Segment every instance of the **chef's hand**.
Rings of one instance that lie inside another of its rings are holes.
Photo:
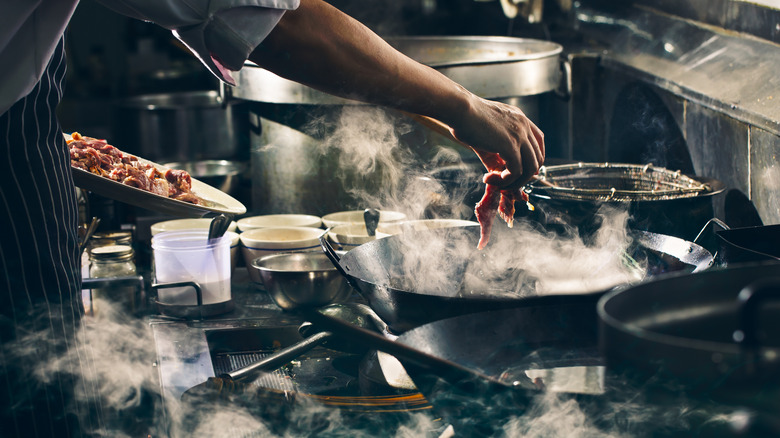
[[[484,182],[505,189],[519,188],[532,180],[544,162],[545,156],[544,134],[534,123],[530,121],[520,109],[511,105],[475,97],[475,103],[463,116],[458,123],[451,126],[456,137],[473,148],[489,172]]]

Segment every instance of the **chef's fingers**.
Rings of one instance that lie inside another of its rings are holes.
[[[531,126],[532,133],[539,147],[534,150],[537,152],[537,159],[540,166],[544,164],[546,153],[544,138],[544,133],[532,122],[530,122]]]
[[[505,161],[496,153],[474,148],[471,149],[475,152],[486,169],[490,172],[496,171],[499,172],[505,169]]]
[[[506,163],[506,167],[499,175],[493,174],[485,175],[484,182],[495,185],[503,189],[513,189],[521,187],[531,181],[538,172],[545,159],[544,137],[542,132],[534,125],[529,121],[531,126],[522,142],[517,147],[512,149],[509,154],[503,156]]]

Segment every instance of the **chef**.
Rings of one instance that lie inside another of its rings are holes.
[[[78,346],[82,309],[77,230],[77,207],[68,151],[54,112],[62,95],[66,67],[63,36],[78,0],[40,0],[36,1],[4,1],[0,21],[0,215],[0,430],[3,436],[39,437],[100,435],[103,427],[99,397],[77,376],[91,368],[90,355],[80,353],[71,370],[52,371],[45,366]],[[402,55],[363,25],[321,0],[101,0],[106,6],[122,14],[153,22],[170,30],[220,80],[233,85],[232,72],[238,71],[247,59],[283,77],[332,94],[435,118],[451,126],[457,138],[473,147],[483,156],[498,156],[506,163],[491,182],[499,187],[518,186],[530,180],[545,159],[543,134],[518,108],[477,97],[439,73]]]

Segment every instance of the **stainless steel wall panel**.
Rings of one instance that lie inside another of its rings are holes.
[[[751,169],[750,176],[750,197],[765,224],[776,224],[780,223],[780,181],[780,137],[759,128],[750,127],[750,165]]]
[[[748,125],[705,107],[689,102],[686,113],[686,134],[689,151],[694,164],[696,174],[708,176],[719,180],[725,184],[728,189],[737,189],[744,193],[749,193],[749,184],[750,172],[748,154]],[[724,217],[723,205],[715,205],[715,212],[717,217]]]

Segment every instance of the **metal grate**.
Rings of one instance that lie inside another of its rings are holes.
[[[256,362],[271,354],[267,352],[242,352],[225,354],[215,356],[213,363],[215,374],[218,375],[232,371]],[[295,391],[296,387],[294,380],[289,377],[282,367],[270,373],[264,373],[258,376],[258,378],[251,383],[256,386],[288,392]]]
[[[709,186],[683,174],[679,171],[672,171],[649,164],[643,165],[604,163],[578,163],[573,165],[543,166],[540,171],[538,180],[527,187],[527,192],[558,199],[565,199],[618,202],[673,199],[693,197],[711,190]]]

